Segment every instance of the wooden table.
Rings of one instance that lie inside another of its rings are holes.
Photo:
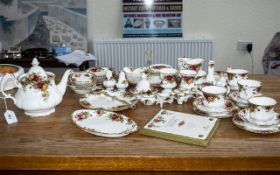
[[[7,125],[3,116],[0,119],[0,166],[1,174],[48,174],[52,173],[57,174],[127,174],[126,170],[135,174],[168,174],[172,172],[179,174],[186,174],[186,172],[193,174],[232,174],[236,171],[244,171],[238,174],[280,174],[280,172],[263,172],[266,171],[280,171],[280,134],[261,135],[248,132],[240,129],[233,125],[230,119],[223,119],[208,147],[203,147],[185,144],[141,135],[134,133],[126,137],[115,139],[94,136],[83,131],[73,124],[70,118],[71,113],[75,110],[81,108],[78,102],[79,96],[68,89],[63,101],[60,105],[56,107],[56,112],[49,117],[33,118],[27,117],[10,102],[8,105],[17,115],[19,122],[13,125]],[[141,128],[160,110],[159,106],[145,106],[138,103],[136,110],[128,110],[121,112],[136,121]],[[257,75],[259,76],[250,76],[263,82],[263,86],[262,91],[265,95],[273,97],[280,102],[280,77],[276,76],[271,76]],[[181,105],[174,104],[168,105],[164,105],[164,108],[177,111],[193,113],[190,103]],[[276,107],[276,111],[280,112],[280,104],[278,103]],[[4,112],[3,102],[1,105],[0,112]]]

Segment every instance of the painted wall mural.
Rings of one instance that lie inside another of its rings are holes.
[[[74,50],[78,49],[87,51],[87,27],[86,4],[86,0],[0,0],[0,39],[3,49],[8,49],[14,46],[20,46],[23,50],[31,48],[47,48],[60,46],[64,44]]]

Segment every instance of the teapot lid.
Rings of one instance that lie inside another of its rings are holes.
[[[31,62],[32,66],[29,70],[27,74],[28,75],[34,74],[34,73],[41,77],[43,79],[47,79],[48,77],[46,71],[40,66],[38,65],[40,64],[37,58],[35,58],[37,57],[33,58],[32,63]]]

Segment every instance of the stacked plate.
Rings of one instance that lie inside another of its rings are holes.
[[[263,134],[275,133],[280,132],[280,116],[278,113],[274,112],[274,116],[273,119],[268,122],[263,123],[257,122],[251,118],[250,113],[248,108],[246,108],[241,110],[240,110],[237,116],[233,117],[233,119],[232,120],[235,125],[240,128],[251,132]]]

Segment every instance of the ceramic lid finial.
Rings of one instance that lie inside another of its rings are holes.
[[[126,81],[125,74],[122,70],[119,75],[118,83],[122,83],[125,79]]]
[[[46,72],[40,65],[39,67],[39,62],[37,58],[35,58],[37,57],[33,58],[31,65],[32,63],[32,67],[29,69],[28,74],[29,75],[35,73],[40,76],[43,78],[41,79],[47,79],[48,77]]]
[[[112,71],[108,70],[106,73],[106,77],[108,81],[109,80],[112,78]]]
[[[40,64],[37,58],[35,57],[34,57],[31,64],[34,66],[38,66]]]

